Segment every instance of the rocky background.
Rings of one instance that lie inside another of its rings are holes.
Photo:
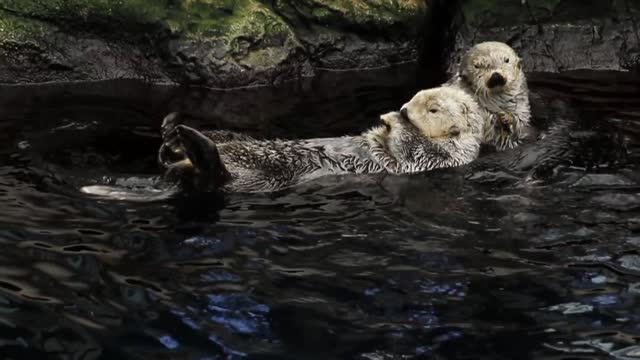
[[[119,78],[141,78],[154,82],[170,82],[225,87],[268,84],[314,74],[317,68],[344,69],[375,67],[406,61],[414,61],[418,58],[417,41],[428,7],[424,0],[108,0],[0,0],[0,81],[14,83],[71,80],[93,80]]]
[[[341,70],[379,67],[405,62],[422,62],[422,68],[438,73],[453,72],[461,53],[474,43],[485,40],[501,40],[510,44],[524,57],[527,71],[558,71],[584,69],[636,70],[640,61],[639,43],[640,0],[243,0],[0,0],[0,83],[14,83],[135,78],[157,83],[175,83],[223,88],[271,84],[316,74],[321,69]]]
[[[453,16],[448,52],[454,54],[449,59],[448,70],[452,71],[462,52],[473,43],[488,40],[504,41],[514,47],[523,58],[526,71],[556,72],[585,69],[628,71],[637,72],[640,60],[640,0],[598,0],[594,1],[574,0],[471,0],[461,1]]]

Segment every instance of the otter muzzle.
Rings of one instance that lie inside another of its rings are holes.
[[[494,72],[491,76],[487,82],[487,88],[492,89],[499,86],[504,86],[506,83],[506,79],[500,74],[496,72]]]

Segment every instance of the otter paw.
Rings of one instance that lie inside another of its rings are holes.
[[[385,139],[388,135],[389,129],[384,126],[379,126],[374,128],[367,132],[364,136],[365,142],[368,148],[370,149],[384,147]]]
[[[179,114],[174,112],[166,116],[163,120],[161,127],[162,144],[158,153],[158,162],[163,166],[168,168],[171,164],[184,159],[185,157],[183,145],[181,143],[178,134],[176,130],[179,124],[180,117]]]
[[[216,144],[209,138],[199,131],[184,125],[178,125],[175,130],[178,138],[184,149],[186,155],[191,163],[196,175],[194,178],[194,186],[202,191],[218,189],[226,183],[230,175],[221,160]]]
[[[184,183],[184,181],[194,176],[195,172],[193,165],[189,159],[185,159],[180,161],[172,163],[168,165],[164,175],[164,179],[169,182],[178,183]]]
[[[497,122],[503,132],[510,133],[514,132],[513,131],[513,127],[515,123],[515,121],[514,116],[509,113],[503,112],[497,114],[497,118],[498,122]]]
[[[402,120],[401,116],[399,112],[392,111],[384,114],[380,116],[380,120],[388,127],[393,126],[397,124]]]
[[[176,140],[181,146],[186,155],[197,168],[199,168],[201,164],[209,164],[215,161],[214,157],[218,157],[216,145],[212,141],[199,131],[184,125],[177,125],[174,131]]]
[[[180,117],[180,113],[174,112],[165,116],[161,125],[161,134],[163,139],[169,137],[174,131],[176,127],[181,124]]]

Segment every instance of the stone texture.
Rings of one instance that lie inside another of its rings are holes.
[[[224,88],[267,84],[312,75],[317,68],[344,69],[357,69],[417,60],[420,30],[427,11],[426,0],[277,0],[273,1],[245,0],[0,0],[0,82],[18,83],[126,78],[140,78],[152,82],[171,82]]]
[[[462,54],[475,43],[490,40],[504,41],[512,45],[525,60],[525,71],[555,72],[582,69],[615,70],[626,70],[637,71],[640,60],[640,34],[638,30],[640,1],[630,0],[593,1],[586,3],[581,0],[471,0],[461,2],[453,22],[454,42],[451,56],[448,56],[448,72],[452,73]]]
[[[392,1],[376,0],[355,0],[351,1],[335,0],[278,0],[274,2],[274,10],[292,24],[298,38],[303,44],[312,63],[317,67],[333,69],[348,69],[374,67],[416,60],[418,56],[417,40],[421,35],[422,24],[427,12],[426,0],[396,0]]]

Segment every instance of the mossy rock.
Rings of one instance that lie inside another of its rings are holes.
[[[51,28],[48,24],[42,21],[17,16],[7,12],[0,11],[0,43],[12,41],[16,42],[20,42],[32,40],[36,41],[43,38]]]
[[[296,73],[307,64],[301,56],[303,50],[294,33],[287,23],[264,4],[255,0],[218,1],[212,0],[182,0],[179,11],[174,9],[168,21],[171,31],[181,36],[169,42],[168,51],[169,57],[176,60],[172,63],[178,65],[173,75],[178,81],[226,87],[240,85],[253,85],[257,83],[270,83],[285,72],[292,71],[285,76],[296,77]]]
[[[314,66],[332,69],[349,69],[384,66],[400,62],[416,60],[418,56],[418,41],[422,36],[423,25],[429,9],[429,0],[276,0],[271,2],[273,9],[291,25],[298,39],[302,43],[309,58]]]
[[[346,27],[371,31],[389,31],[390,27],[399,25],[413,30],[417,30],[416,24],[424,20],[427,8],[427,0],[277,0],[273,2],[274,8],[288,18],[294,20],[301,18],[305,21],[323,25],[341,28]]]
[[[119,29],[123,26],[134,26],[138,29],[140,24],[157,24],[163,22],[169,15],[171,0],[4,0],[1,9],[18,16],[51,22],[61,26],[71,26],[81,24],[95,24],[99,25],[108,24]]]
[[[263,4],[255,0],[5,0],[5,4],[0,8],[13,15],[50,22],[62,27],[73,27],[84,24],[109,26],[121,32],[137,31],[147,25],[147,32],[156,31],[159,25],[176,33],[183,33],[192,37],[217,36],[236,36],[241,34],[247,37],[258,35],[264,30],[283,31],[287,26]]]
[[[125,0],[2,0],[0,7],[0,48],[7,58],[0,61],[0,82],[20,82],[26,79],[19,74],[38,72],[37,81],[44,79],[55,80],[93,80],[115,77],[139,77],[221,87],[266,84],[313,73],[312,63],[334,68],[352,68],[387,65],[399,61],[414,60],[417,56],[417,38],[426,9],[425,0]],[[305,23],[315,23],[317,39],[307,37]],[[321,62],[324,56],[331,58],[342,57],[348,60]],[[104,60],[96,54],[105,52]],[[20,75],[18,80],[10,78],[16,74]],[[3,74],[3,66],[11,69]],[[20,61],[27,55],[30,61]]]

